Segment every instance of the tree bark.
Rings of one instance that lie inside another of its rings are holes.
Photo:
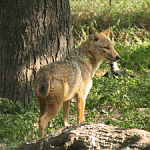
[[[0,3],[0,97],[4,98],[8,98],[14,102],[19,101],[25,105],[30,102],[33,96],[32,83],[35,74],[41,66],[49,63],[64,57],[68,54],[70,50],[74,48],[74,44],[71,29],[70,9],[69,0],[1,0]]]

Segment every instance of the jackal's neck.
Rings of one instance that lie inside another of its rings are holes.
[[[94,54],[89,50],[88,52],[90,63],[92,67],[92,78],[99,67],[102,61],[100,59],[98,62]]]
[[[90,48],[91,44],[90,38],[89,40],[88,38],[85,42],[80,45],[79,49],[82,50],[88,50]]]
[[[99,66],[101,62],[101,60],[96,58],[96,57],[92,50],[91,49],[92,44],[93,46],[93,42],[89,39],[83,43],[79,48],[78,51],[79,51],[85,55],[86,59],[84,59],[85,63],[89,66],[92,66],[90,67],[92,72],[92,77],[94,75]]]

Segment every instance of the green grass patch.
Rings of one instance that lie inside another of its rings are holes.
[[[36,99],[33,99],[32,104],[27,105],[25,108],[18,102],[15,104],[11,101],[7,99],[0,99],[0,122],[0,141],[3,143],[7,144],[7,149],[12,149],[23,142],[24,141],[32,140],[37,138],[38,134],[38,128],[35,129],[34,124],[34,122],[37,122],[37,119],[39,115],[39,109],[38,104]]]
[[[135,71],[137,73],[143,74],[149,70],[150,62],[149,58],[150,56],[150,40],[146,38],[144,41],[138,39],[137,43],[132,44],[128,43],[121,44],[120,42],[116,42],[115,47],[115,48],[119,54],[120,54],[121,58],[118,64],[120,64],[120,67]]]
[[[73,32],[75,37],[76,41],[80,43],[81,41],[85,39],[85,35],[89,26],[93,26],[94,27],[100,31],[108,26],[117,28],[117,30],[115,30],[115,36],[119,37],[118,32],[120,28],[122,33],[122,29],[131,28],[135,26],[138,28],[146,29],[150,31],[149,25],[150,19],[150,1],[148,0],[143,1],[139,0],[123,0],[117,1],[119,0],[113,0],[111,6],[109,5],[109,1],[107,0],[99,1],[101,0],[70,0],[72,19],[72,24],[74,28]]]
[[[150,85],[149,80],[137,77],[133,78],[128,77],[128,78],[123,77],[119,77],[116,79],[104,78],[100,78],[96,76],[93,78],[94,83],[90,93],[89,94],[87,100],[87,105],[88,109],[92,109],[95,108],[100,109],[104,107],[107,110],[105,111],[109,111],[113,106],[114,109],[118,109],[121,113],[130,110],[132,110],[143,107],[150,107]]]
[[[120,77],[116,79],[102,78],[95,76],[93,80],[94,84],[88,96],[87,100],[86,109],[88,110],[87,119],[90,121],[98,122],[102,122],[101,117],[101,116],[105,115],[105,119],[103,121],[107,124],[111,124],[123,129],[132,128],[144,129],[150,131],[150,81],[147,79],[137,77],[133,78],[128,78]],[[140,108],[144,110],[145,111],[140,111]]]
[[[107,124],[111,124],[118,127],[122,129],[127,129],[132,128],[143,129],[145,130],[150,131],[150,109],[146,110],[145,112],[141,112],[137,110],[129,110],[129,111],[122,114],[117,118],[109,118],[105,120],[106,125]]]

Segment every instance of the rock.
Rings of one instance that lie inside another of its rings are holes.
[[[122,130],[110,125],[100,124],[89,123],[85,123],[81,125],[80,126],[76,125],[66,128],[61,129],[57,131],[45,136],[45,137],[35,141],[27,142],[21,145],[17,150],[106,150],[110,149],[115,150],[127,150],[125,149],[132,150],[149,150],[150,148],[150,132],[144,130],[134,129],[130,129]]]

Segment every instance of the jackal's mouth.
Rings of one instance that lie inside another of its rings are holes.
[[[106,59],[112,62],[118,61],[115,59],[111,59],[113,58],[106,57]]]
[[[113,58],[107,57],[105,58],[108,59],[110,61],[115,62],[119,60],[120,58],[119,54],[118,56],[115,57],[117,58]]]

